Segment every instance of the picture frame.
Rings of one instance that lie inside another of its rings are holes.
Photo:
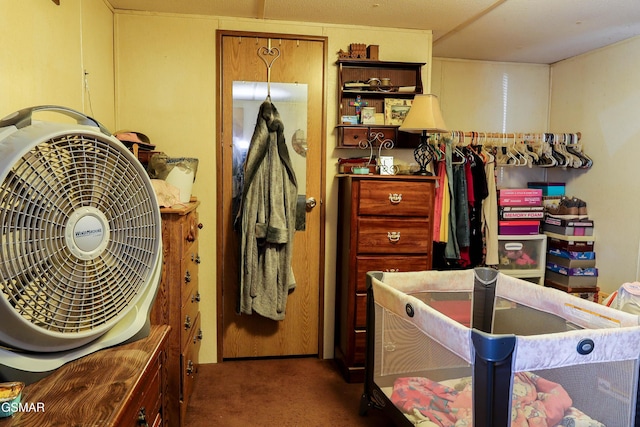
[[[403,122],[410,108],[412,103],[412,99],[386,98],[384,106],[385,120],[385,125],[401,125]]]

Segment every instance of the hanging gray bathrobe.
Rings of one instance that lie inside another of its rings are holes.
[[[288,294],[295,288],[295,281],[291,265],[295,229],[297,194],[297,184],[283,133],[284,127],[277,110],[269,99],[261,105],[245,163],[243,195],[238,220],[241,234],[240,273],[238,313],[251,314],[255,312],[265,317],[275,320],[284,319]]]

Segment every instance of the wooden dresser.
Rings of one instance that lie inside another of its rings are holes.
[[[432,238],[435,191],[435,178],[418,176],[339,175],[338,247],[337,260],[335,358],[348,382],[360,382],[364,380],[366,332],[366,271],[417,271],[430,269],[432,264]]]
[[[199,202],[193,200],[181,208],[161,208],[163,245],[163,270],[162,279],[151,315],[152,324],[169,324],[171,328],[168,343],[168,356],[166,366],[168,393],[165,425],[176,427],[184,426],[184,422],[189,399],[193,390],[194,380],[198,370],[198,358],[202,337],[200,322],[199,307],[198,267],[200,260],[198,249],[198,234],[203,225],[199,221],[197,209]]]
[[[152,326],[150,333],[147,337],[134,342],[104,349],[64,365],[45,378],[26,387],[23,391],[21,401],[29,410],[25,412],[18,412],[8,418],[0,419],[0,426],[40,427],[45,426],[99,426],[130,427],[149,426],[153,427],[168,426],[164,419],[163,393],[166,389],[163,369],[166,359],[166,346],[170,328],[166,326]]]

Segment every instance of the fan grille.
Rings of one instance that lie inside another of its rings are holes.
[[[38,144],[14,164],[0,186],[0,290],[9,303],[23,319],[40,328],[59,333],[77,333],[108,325],[118,318],[136,299],[145,285],[157,258],[159,217],[148,179],[122,146],[113,141],[79,133],[71,133]],[[86,233],[95,231],[101,244],[87,251],[73,243],[79,232],[73,219],[82,218],[86,211],[91,224],[101,225],[96,230],[88,229]]]

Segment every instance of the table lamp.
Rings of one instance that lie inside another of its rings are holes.
[[[433,175],[426,168],[429,163],[434,159],[433,151],[428,142],[428,138],[430,134],[447,132],[446,125],[443,119],[439,104],[438,97],[432,94],[423,94],[415,96],[408,113],[399,129],[401,131],[413,133],[421,133],[419,145],[414,149],[414,157],[420,168],[415,174],[418,175]]]

